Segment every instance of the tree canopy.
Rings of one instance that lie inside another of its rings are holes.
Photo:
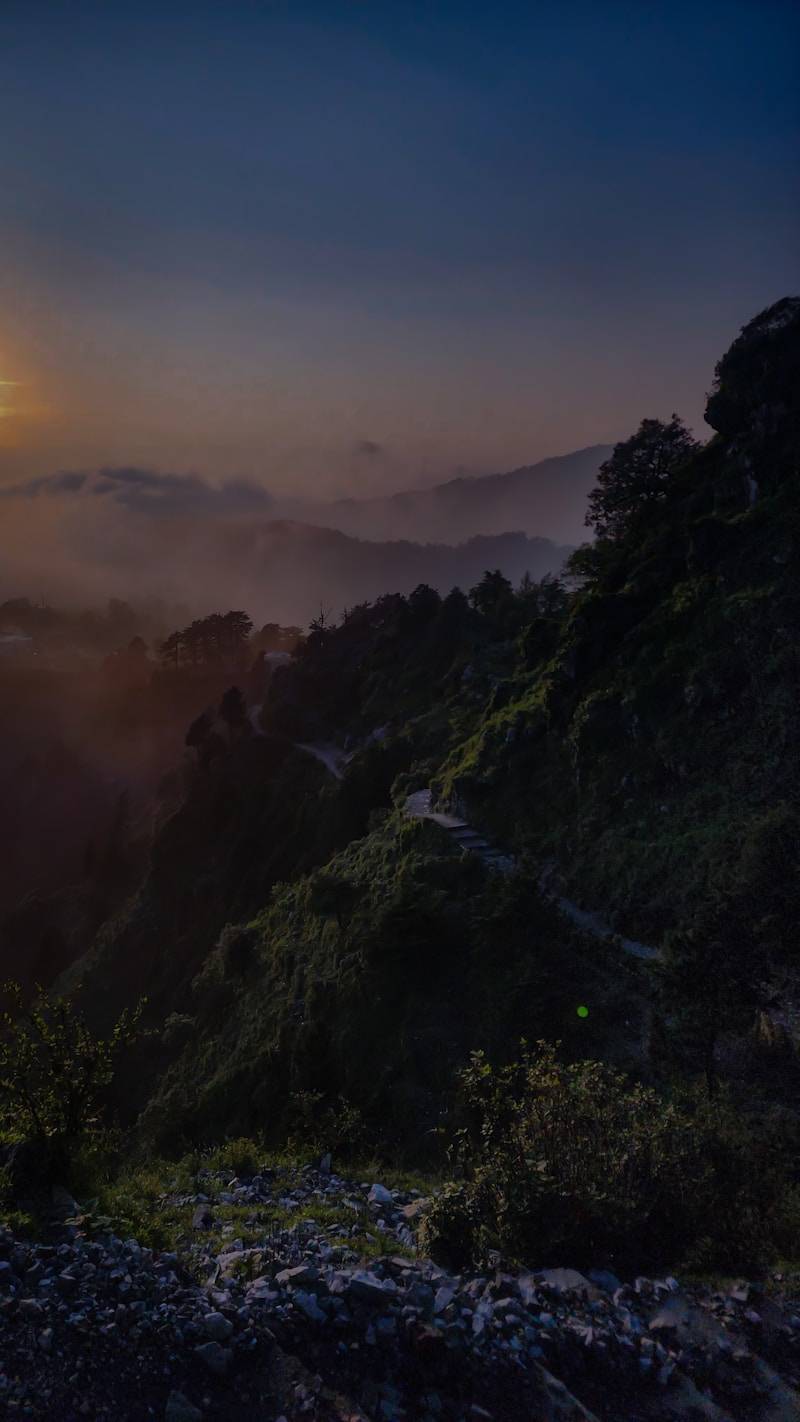
[[[644,510],[664,500],[670,477],[699,446],[678,416],[674,412],[669,422],[645,418],[634,435],[616,445],[611,456],[600,467],[597,486],[589,496],[586,524],[594,529],[599,538],[617,540],[625,536]]]

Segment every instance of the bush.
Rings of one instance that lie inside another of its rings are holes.
[[[104,1128],[103,1109],[105,1093],[113,1078],[117,1056],[136,1038],[143,1004],[121,1016],[108,1039],[95,1038],[67,1000],[54,1000],[42,992],[30,1008],[24,1007],[20,985],[11,982],[3,988],[12,1008],[2,1015],[3,1034],[0,1044],[0,1126],[11,1143],[9,1161],[16,1189],[68,1181],[79,1156],[90,1155]]]
[[[356,1106],[340,1095],[334,1100],[327,1100],[321,1092],[302,1090],[291,1093],[289,1110],[290,1128],[286,1146],[289,1153],[305,1159],[316,1159],[329,1152],[338,1160],[353,1160],[363,1151],[368,1140],[368,1134],[362,1114]]]
[[[533,1265],[613,1263],[624,1268],[702,1261],[703,1267],[757,1268],[789,1239],[798,1208],[776,1140],[756,1136],[725,1099],[710,1104],[699,1092],[688,1091],[674,1102],[595,1060],[562,1065],[553,1046],[541,1041],[532,1051],[523,1042],[520,1060],[497,1070],[478,1051],[460,1077],[469,1124],[458,1132],[450,1152],[464,1183],[449,1185],[435,1203],[423,1226],[423,1247],[452,1267],[485,1259],[490,1250]]]

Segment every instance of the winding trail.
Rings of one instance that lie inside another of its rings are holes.
[[[456,846],[479,857],[485,865],[493,871],[508,874],[516,869],[517,861],[512,855],[505,854],[463,818],[433,809],[431,789],[425,788],[408,795],[403,811],[408,818],[429,820],[443,830]],[[582,908],[575,901],[551,891],[549,884],[553,866],[544,870],[539,881],[540,890],[570,921],[590,936],[603,941],[615,941],[625,953],[642,961],[656,961],[662,957],[659,949],[616,933],[600,914]],[[302,743],[294,741],[294,747],[318,760],[336,780],[341,781],[353,753],[348,754],[332,743]],[[253,706],[249,712],[250,722],[256,735],[264,735],[260,723],[261,706]]]
[[[352,756],[344,752],[332,743],[302,743],[293,740],[291,744],[297,749],[313,757],[322,763],[329,772],[339,781],[343,780],[345,770]],[[249,707],[248,718],[256,736],[263,737],[264,733],[260,720],[262,709],[261,703]]]
[[[430,789],[422,789],[408,796],[405,803],[405,814],[409,817],[429,820],[446,832],[453,842],[466,851],[474,853],[489,867],[499,872],[510,873],[518,866],[514,856],[505,855],[462,818],[432,809],[432,795]],[[541,892],[552,901],[568,919],[592,937],[605,941],[615,940],[625,953],[644,961],[658,960],[661,955],[658,949],[615,933],[599,914],[583,909],[572,900],[551,892],[548,886],[551,870],[546,870],[539,880]]]
[[[346,768],[352,756],[346,753],[332,743],[306,743],[292,742],[295,748],[312,756],[322,763],[331,774],[339,781],[343,779]]]

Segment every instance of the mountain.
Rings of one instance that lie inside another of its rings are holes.
[[[478,581],[486,569],[498,568],[516,584],[526,572],[538,579],[547,572],[558,573],[571,549],[519,532],[474,536],[462,543],[417,543],[405,540],[373,541],[346,534],[337,529],[286,520],[218,527],[214,531],[215,558],[228,570],[227,595],[260,614],[285,622],[307,621],[323,607],[337,613],[344,607],[371,600],[387,592],[407,593],[423,582],[445,593],[456,585],[469,588]]]
[[[154,832],[149,861],[134,890],[58,982],[61,1035],[5,1052],[3,1076],[35,1096],[57,1126],[31,1143],[46,1163],[61,1140],[60,1180],[100,1206],[96,1222],[70,1206],[70,1220],[131,1257],[151,1266],[136,1240],[167,1251],[156,1267],[208,1283],[215,1309],[202,1334],[229,1340],[230,1353],[210,1355],[223,1371],[250,1352],[254,1311],[333,1387],[369,1378],[370,1411],[387,1374],[407,1416],[429,1416],[430,1367],[446,1422],[465,1415],[444,1364],[461,1362],[486,1334],[495,1379],[511,1354],[580,1384],[590,1417],[689,1415],[703,1386],[716,1417],[780,1419],[798,1413],[796,1296],[800,1150],[800,965],[797,952],[800,848],[800,300],[784,300],[748,324],[719,363],[705,417],[715,434],[704,447],[690,445],[655,484],[648,464],[627,521],[570,560],[570,586],[549,577],[517,587],[490,571],[472,591],[386,593],[311,631],[292,657],[276,663],[256,704],[206,727]],[[94,1078],[70,1064],[105,1062],[89,1037],[67,1031],[72,1003],[102,1033],[139,1001],[145,1034],[101,1083],[117,1125],[102,1148],[93,1124]],[[362,544],[343,535],[275,524],[254,532],[248,554],[305,548],[304,576],[322,577]],[[82,1153],[59,1125],[58,1103],[73,1081],[89,1083]],[[485,1392],[492,1417],[567,1414],[500,1400]],[[382,1328],[376,1311],[401,1290],[415,1301]],[[5,1193],[24,1175],[25,1154],[7,1147]],[[353,1325],[370,1344],[346,1359],[335,1341]],[[77,1278],[65,1267],[58,1290],[76,1298]],[[180,1313],[181,1343],[199,1335]],[[425,1412],[413,1389],[424,1370]],[[657,1358],[659,1388],[645,1380]]]
[[[515,530],[564,543],[581,543],[585,538],[584,515],[588,494],[594,483],[600,464],[611,454],[611,446],[596,445],[566,455],[554,457],[509,472],[459,478],[425,489],[398,492],[390,496],[359,500],[352,499],[309,505],[305,516],[318,524],[337,528],[349,534],[375,540],[398,538],[456,544],[477,535],[497,535]]]
[[[198,1076],[195,1047],[162,1078],[147,1128],[195,1136],[217,1111],[251,1129],[248,1083],[254,1070],[275,1121],[287,1071],[298,1089],[343,1091],[375,1120],[417,1114],[423,1083],[434,1124],[447,1074],[472,1040],[503,1050],[525,1023],[574,1043],[569,1011],[581,978],[591,988],[595,1049],[638,1056],[619,1014],[626,981],[597,981],[574,929],[537,903],[537,878],[546,865],[578,903],[672,956],[674,969],[691,958],[709,1021],[735,1031],[792,968],[798,791],[796,651],[798,510],[794,394],[782,375],[800,318],[792,306],[784,324],[752,325],[720,365],[708,416],[724,428],[672,477],[666,496],[630,535],[600,551],[576,595],[544,586],[516,595],[502,580],[486,579],[473,609],[460,594],[382,597],[308,640],[302,655],[274,676],[263,718],[268,739],[240,743],[191,786],[188,799],[155,842],[150,877],[113,933],[105,936],[78,972],[85,992],[108,1012],[146,991],[151,1013],[189,1012],[205,1043],[208,1080]],[[383,548],[291,524],[264,530],[271,551],[305,549],[302,577],[313,579],[314,596],[334,574],[397,585],[386,559],[406,559],[407,585],[426,575],[424,558],[451,559],[441,585],[449,585],[464,550]],[[444,844],[394,817],[393,802],[424,786],[530,869],[505,890],[506,910],[476,864],[459,867]],[[312,739],[350,745],[357,752],[341,784],[287,743]],[[241,999],[216,945],[225,921],[247,925],[246,997]],[[326,909],[309,870],[327,863],[327,878],[348,887],[349,905]],[[744,973],[724,1011],[710,1004],[727,956]],[[398,1081],[400,1041],[414,1029],[429,1046]],[[756,904],[765,910],[742,955],[739,928]],[[533,920],[540,921],[537,964],[527,958]],[[258,915],[277,879],[294,884]],[[698,945],[691,936],[708,911],[717,916]],[[221,1001],[227,1001],[225,1035],[216,1037]],[[474,555],[476,569],[497,541],[487,540]],[[292,1026],[295,1000],[303,1000],[303,1027]],[[344,566],[354,552],[365,558],[356,574]],[[624,1016],[635,1025],[639,1010],[628,1001]],[[485,934],[495,912],[499,939]]]

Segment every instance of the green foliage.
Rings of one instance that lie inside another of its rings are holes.
[[[369,1137],[365,1121],[360,1110],[342,1095],[332,1101],[317,1091],[302,1090],[292,1093],[290,1099],[289,1132],[286,1144],[288,1153],[301,1159],[316,1160],[330,1152],[338,1162],[351,1162],[363,1156]]]
[[[25,1006],[19,985],[8,982],[3,989],[11,1004],[2,1016],[3,1034],[0,1044],[0,1125],[12,1137],[32,1143],[39,1152],[37,1159],[44,1178],[56,1171],[68,1172],[79,1149],[87,1149],[87,1141],[101,1132],[105,1093],[112,1080],[119,1055],[136,1039],[143,1004],[122,1014],[107,1039],[95,1037],[69,1001],[40,994],[32,1006]]]
[[[681,1259],[712,1268],[752,1268],[785,1249],[798,1216],[798,1199],[787,1161],[791,1155],[761,1125],[755,1130],[723,1099],[713,1105],[689,1091],[673,1102],[597,1060],[561,1064],[552,1045],[540,1041],[532,1051],[523,1043],[519,1060],[497,1069],[478,1051],[460,1077],[468,1122],[455,1136],[451,1158],[462,1178],[440,1193],[423,1225],[423,1246],[454,1267],[484,1258],[490,1249],[534,1266],[569,1261],[588,1264],[607,1259],[626,1269]]]
[[[674,1219],[676,1203],[695,1186],[696,1169],[686,1120],[650,1088],[628,1081],[622,1073],[594,1060],[561,1065],[552,1046],[540,1041],[532,1052],[523,1042],[520,1060],[496,1070],[479,1051],[461,1075],[465,1107],[472,1121],[456,1138],[454,1154],[469,1183],[437,1205],[426,1223],[428,1245],[436,1247],[435,1233],[443,1228],[443,1238],[471,1232],[473,1250],[481,1254],[491,1247],[527,1260],[597,1259],[622,1246],[633,1230],[641,1239],[643,1252],[651,1251],[660,1232]],[[451,1209],[456,1215],[456,1227],[447,1218]]]

